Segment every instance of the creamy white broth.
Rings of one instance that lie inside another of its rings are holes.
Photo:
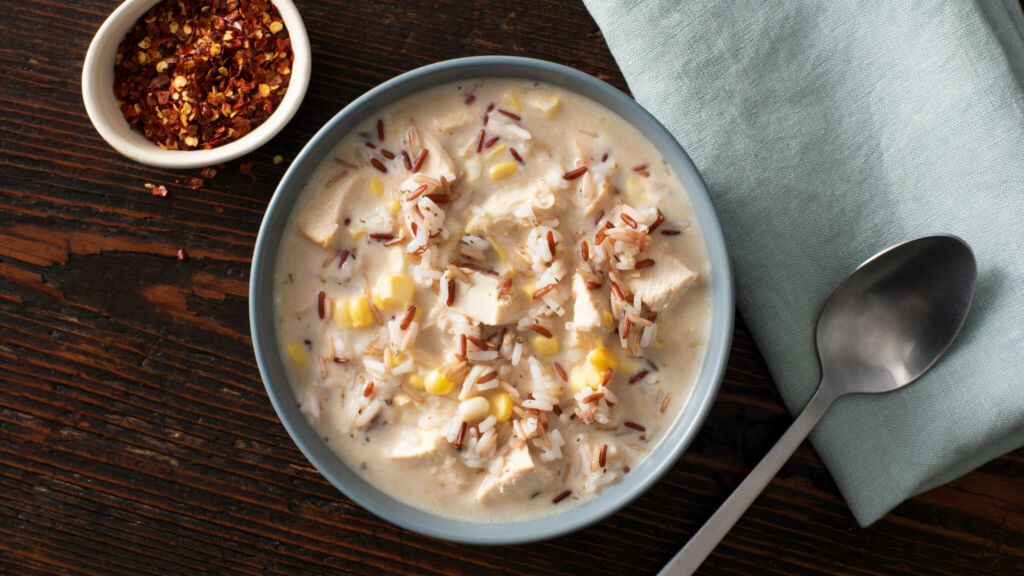
[[[499,521],[547,515],[588,500],[638,466],[660,439],[684,405],[702,359],[710,319],[710,266],[686,192],[647,139],[613,113],[578,94],[533,81],[491,79],[437,87],[394,104],[343,139],[305,186],[283,235],[275,281],[275,317],[281,352],[301,410],[339,456],[375,486],[410,505],[445,516],[474,521]],[[421,149],[428,153],[415,167]]]

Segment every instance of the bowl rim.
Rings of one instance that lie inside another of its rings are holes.
[[[686,152],[661,123],[623,92],[588,74],[553,62],[513,56],[476,56],[439,62],[408,71],[371,89],[338,112],[307,143],[282,178],[269,203],[255,244],[250,279],[250,317],[252,341],[259,369],[272,404],[291,438],[316,469],[341,492],[370,512],[398,526],[431,537],[468,544],[503,545],[527,543],[560,536],[589,526],[622,509],[654,485],[675,463],[692,442],[709,413],[725,373],[733,331],[734,291],[731,267],[722,230],[704,182]],[[323,441],[296,406],[293,392],[285,374],[274,328],[273,279],[280,236],[271,232],[271,228],[282,229],[302,188],[322,159],[344,136],[367,117],[399,99],[432,86],[485,77],[518,78],[550,82],[583,95],[607,107],[633,125],[647,137],[680,178],[696,213],[711,267],[711,304],[710,325],[703,360],[685,404],[658,444],[630,474],[592,500],[540,518],[503,522],[470,522],[440,516],[412,507],[386,494],[351,470]]]
[[[183,169],[209,166],[235,159],[255,150],[270,140],[288,123],[298,110],[307,90],[311,74],[311,50],[306,28],[293,0],[271,0],[279,13],[291,40],[293,59],[287,92],[277,108],[261,125],[241,138],[209,150],[164,150],[128,125],[116,105],[112,89],[103,82],[107,72],[103,68],[109,66],[112,75],[113,60],[108,58],[138,19],[161,0],[125,0],[107,17],[94,36],[86,53],[82,69],[82,96],[87,114],[98,133],[108,144],[124,156],[141,163],[157,167]]]

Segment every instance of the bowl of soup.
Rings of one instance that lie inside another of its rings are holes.
[[[404,528],[442,539],[479,544],[513,544],[553,537],[584,527],[625,506],[671,468],[696,434],[712,404],[726,366],[733,320],[732,280],[724,240],[703,180],[682,148],[658,122],[625,94],[582,72],[548,62],[514,57],[475,57],[429,65],[387,81],[342,109],[304,148],[281,181],[267,210],[255,248],[250,289],[250,318],[257,361],[271,401],[296,444],[327,479],[364,508]]]

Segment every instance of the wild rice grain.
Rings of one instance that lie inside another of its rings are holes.
[[[585,166],[581,166],[563,174],[563,179],[570,181],[574,180],[582,176],[587,172],[588,168]]]
[[[388,171],[386,167],[376,158],[372,158],[371,163],[376,169],[383,173],[387,173]]]
[[[628,384],[635,384],[641,380],[650,373],[648,369],[642,369],[628,379]]]
[[[370,381],[365,387],[363,391],[363,397],[368,397],[373,393],[374,387],[374,382]]]
[[[662,401],[660,407],[660,412],[665,413],[670,402],[672,397],[671,393],[665,395],[665,397]]]
[[[412,163],[410,157],[404,149],[401,153],[403,160],[404,165],[407,170],[412,170]]]
[[[550,330],[543,326],[539,324],[530,324],[530,329],[537,333],[546,338],[552,338],[553,334]]]
[[[637,221],[626,213],[621,213],[620,217],[627,225],[634,229],[638,227]]]
[[[466,105],[470,105],[475,101],[476,97],[474,94],[470,94],[464,101]]]
[[[634,267],[635,270],[638,270],[653,267],[655,264],[655,259],[648,258],[635,262]]]
[[[480,384],[488,382],[494,379],[498,376],[497,372],[493,370],[489,372],[478,377],[475,382],[476,384]]]
[[[595,217],[594,224],[595,226],[599,225],[599,224],[604,217],[606,212],[602,209],[603,210],[599,210]]]
[[[467,429],[467,423],[462,421],[454,446],[457,450],[461,450]]]
[[[485,139],[485,130],[481,129],[479,133],[478,142],[476,148],[476,153],[479,154],[482,152]],[[485,118],[485,125],[486,123],[486,116]]]
[[[412,172],[416,173],[419,172],[428,155],[428,151],[425,147],[417,155],[413,162]]]
[[[682,231],[676,230],[663,230],[660,234],[667,236],[673,236],[680,235]]]
[[[414,190],[406,199],[406,201],[412,201],[418,198],[427,191],[428,187],[425,183]],[[419,212],[420,217],[423,217],[421,212]],[[418,211],[418,205],[417,207]]]
[[[318,296],[318,315],[321,320],[325,318],[325,309],[326,295],[324,291],[319,291]]]
[[[337,357],[337,356],[333,358],[333,362],[339,364],[346,364],[350,362],[350,359],[346,357]]]
[[[451,188],[449,183],[445,175],[440,175],[440,181],[442,189],[445,196],[451,196]]]
[[[602,386],[607,386],[612,378],[613,372],[612,368],[606,368],[602,373]]]
[[[585,240],[581,245],[581,256],[584,261],[589,261],[590,258],[589,247],[588,243]]]
[[[588,404],[596,402],[605,397],[605,394],[602,392],[595,392],[583,398],[583,404]]]
[[[553,259],[555,255],[555,241],[553,236],[553,232],[549,230],[547,233],[546,238],[549,250]]]
[[[386,149],[381,149],[380,154],[389,160],[393,160],[395,158],[395,154]]]
[[[610,282],[611,290],[612,294],[619,300],[625,300],[624,295],[618,285],[614,282]]]
[[[552,499],[552,504],[557,504],[564,500],[571,495],[572,491],[570,490],[565,490]]]
[[[509,150],[510,153],[517,162],[525,165],[525,161],[515,149],[510,147]]]
[[[652,233],[665,221],[664,215],[658,210],[656,219],[649,228],[649,232]]]
[[[486,141],[485,145],[484,143],[484,148],[487,149],[491,148],[500,138],[500,136],[496,136]]]
[[[521,117],[518,115],[509,111],[502,109],[498,109],[498,112],[516,121],[521,121]]]
[[[533,299],[541,299],[555,288],[555,284],[549,284],[539,289],[535,290],[532,296]]]
[[[459,352],[458,356],[462,359],[465,359],[467,354],[467,336],[464,334],[460,334],[459,345]]]
[[[555,370],[559,376],[564,382],[568,382],[568,376],[564,368],[557,362],[553,362],[553,366]]]
[[[455,279],[448,279],[448,293],[446,302],[446,306],[450,307],[453,305],[455,298]]]
[[[416,311],[415,305],[410,305],[407,310],[401,321],[400,325],[400,329],[404,331],[408,329],[410,325],[414,318]]]
[[[598,459],[598,464],[600,468],[604,468],[606,465],[608,446],[605,442],[600,447]]]
[[[646,428],[639,424],[635,423],[631,421],[624,422],[624,426],[640,432],[645,432]]]
[[[377,133],[379,141],[383,142],[385,139],[384,122],[380,119],[378,119],[376,127],[377,127]]]

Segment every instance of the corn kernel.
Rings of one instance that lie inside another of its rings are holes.
[[[492,181],[500,181],[515,173],[518,169],[517,163],[513,161],[507,161],[495,165],[490,168],[489,174]]]
[[[484,419],[488,414],[490,410],[490,404],[487,399],[477,396],[461,402],[458,406],[458,413],[460,417],[464,422],[471,423]]]
[[[348,310],[353,326],[357,328],[365,327],[371,325],[374,320],[370,307],[369,302],[366,297],[360,297],[350,301],[348,305]]]
[[[370,181],[369,185],[370,191],[374,194],[379,196],[384,194],[385,190],[384,184],[379,178],[373,177]]]
[[[503,142],[501,145],[495,146],[488,151],[485,158],[490,159],[496,157],[501,154],[507,151],[508,147]]]
[[[304,366],[307,361],[307,356],[305,348],[303,344],[298,342],[289,342],[286,347],[287,353],[293,363],[299,366]]]
[[[557,355],[559,352],[559,348],[558,341],[553,337],[551,338],[547,338],[541,335],[538,335],[533,338],[533,345],[537,353],[543,356],[549,357]]]
[[[647,199],[647,194],[646,185],[643,179],[635,176],[628,181],[626,189],[626,196],[633,204],[645,202]]]
[[[405,360],[401,356],[401,354],[392,354],[391,359],[390,363],[392,369],[402,363]]]
[[[387,204],[388,211],[393,215],[396,215],[401,209],[401,203],[396,200],[389,200]]]
[[[528,282],[522,285],[522,290],[527,297],[532,299],[533,295],[536,290],[536,284]]]
[[[594,366],[599,372],[609,368],[614,370],[618,365],[618,360],[615,355],[606,348],[602,346],[595,349],[588,353],[586,358],[587,362]]]
[[[530,100],[530,104],[545,114],[546,117],[550,118],[557,112],[560,102],[560,97],[556,94],[535,94]]]
[[[358,228],[349,228],[349,234],[353,239],[357,239],[361,238],[364,234],[365,230]]]
[[[501,103],[504,106],[511,109],[517,113],[521,113],[521,108],[517,100],[514,95],[510,93],[506,93],[502,98]]]
[[[602,311],[602,324],[605,329],[612,329],[614,325],[614,318],[612,314],[608,311]]]
[[[428,375],[424,382],[424,386],[427,392],[436,395],[444,395],[449,393],[454,389],[455,383],[440,372],[435,370]]]
[[[509,420],[512,414],[513,403],[509,394],[505,392],[501,392],[490,397],[490,413],[499,423],[504,422]]]
[[[379,279],[373,292],[374,301],[377,306],[383,310],[407,306],[411,303],[414,290],[414,286],[411,280],[404,276],[384,276]]]
[[[569,383],[574,392],[578,392],[586,388],[594,389],[595,390],[601,385],[603,378],[601,372],[590,363],[584,363],[572,369],[570,374]]]
[[[408,378],[408,383],[412,388],[422,390],[425,388],[425,382],[423,376],[419,374],[411,374]]]
[[[339,325],[343,328],[349,328],[353,327],[353,323],[352,318],[349,312],[349,302],[343,299],[337,299],[334,304],[334,317]]]

